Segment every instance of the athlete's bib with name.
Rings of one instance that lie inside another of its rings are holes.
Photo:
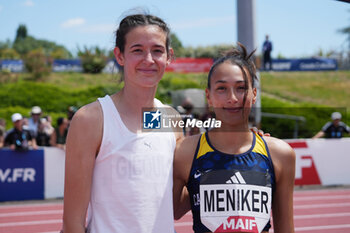
[[[213,232],[261,232],[269,221],[270,215],[272,196],[272,190],[270,182],[270,176],[268,172],[264,173],[255,171],[227,170],[213,170],[201,175],[199,191],[200,193],[200,218],[203,225]]]

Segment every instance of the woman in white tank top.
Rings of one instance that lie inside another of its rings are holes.
[[[170,32],[166,24],[158,17],[140,14],[127,16],[122,20],[116,33],[116,45],[114,52],[117,61],[123,68],[125,85],[121,91],[112,95],[100,99],[79,109],[72,120],[67,140],[64,202],[63,231],[67,233],[90,232],[94,233],[137,232],[142,232],[146,233],[157,232],[163,233],[174,232],[172,200],[172,171],[173,155],[176,142],[182,135],[171,132],[153,133],[142,133],[142,108],[149,107],[164,107],[155,97],[157,86],[163,75],[166,67],[170,62],[174,52],[170,47]],[[87,211],[89,217],[86,223]]]

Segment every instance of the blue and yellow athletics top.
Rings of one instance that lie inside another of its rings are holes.
[[[251,148],[247,152],[240,154],[226,154],[215,149],[211,144],[207,133],[201,135],[194,157],[187,186],[190,196],[191,206],[193,217],[193,228],[194,232],[256,232],[267,231],[270,227],[270,215],[271,211],[272,195],[275,183],[275,176],[273,166],[267,145],[263,138],[253,132],[253,140]]]

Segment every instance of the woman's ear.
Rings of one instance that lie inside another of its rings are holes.
[[[255,104],[257,97],[257,88],[253,88],[252,93],[253,91],[253,95],[252,104]]]
[[[168,66],[172,61],[174,58],[174,52],[173,48],[170,48],[169,51],[168,58],[167,56],[167,61],[166,65]]]
[[[117,61],[120,66],[124,66],[124,58],[123,54],[120,50],[119,47],[115,47],[114,50],[114,54]]]
[[[212,103],[210,97],[210,91],[207,87],[205,90],[205,91],[207,102],[209,107],[213,106],[212,105]]]

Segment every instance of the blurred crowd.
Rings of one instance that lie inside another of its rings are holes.
[[[12,114],[11,119],[13,127],[9,130],[6,130],[6,119],[0,119],[0,148],[8,148],[19,151],[25,151],[29,149],[36,149],[42,146],[50,147],[51,146],[65,150],[66,140],[67,135],[70,122],[74,114],[77,110],[77,108],[73,106],[68,107],[66,117],[61,117],[57,118],[56,127],[53,127],[51,115],[44,115],[42,109],[38,106],[33,106],[29,117],[26,117],[19,113]]]

